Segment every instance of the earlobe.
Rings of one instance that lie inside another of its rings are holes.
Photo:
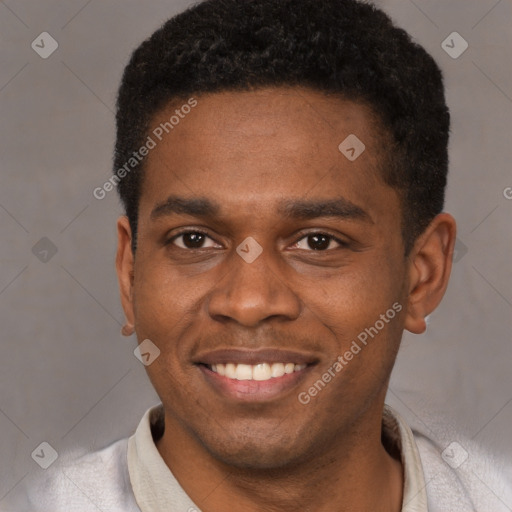
[[[408,311],[405,322],[404,327],[410,332],[414,334],[423,334],[426,330],[426,323],[425,318],[420,311],[417,311],[414,307],[410,307]]]
[[[456,232],[456,224],[454,218],[446,213],[441,213],[434,218],[425,231],[417,240],[410,254],[409,271],[409,290],[407,310],[404,326],[407,330],[415,334],[422,334],[426,329],[426,323],[425,319],[441,302],[447,287],[451,271]]]
[[[121,334],[124,336],[130,336],[135,333],[134,325],[130,323],[127,322],[122,328],[121,330]]]
[[[131,245],[131,230],[127,216],[123,216],[118,219],[117,223],[118,243],[116,259],[116,266],[122,306],[126,317],[126,324],[121,331],[123,335],[130,336],[134,331],[134,327],[135,323],[133,307],[133,289],[134,267],[134,260]]]

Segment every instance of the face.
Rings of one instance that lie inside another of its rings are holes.
[[[271,468],[298,462],[326,448],[368,410],[381,407],[404,325],[402,305],[407,299],[407,266],[401,234],[401,213],[398,193],[383,182],[379,169],[383,139],[368,107],[305,89],[272,88],[251,92],[228,92],[196,96],[197,104],[148,154],[140,203],[137,247],[129,293],[124,303],[126,314],[134,320],[138,340],[151,339],[161,353],[146,370],[166,410],[166,427],[186,430],[216,459],[238,467]],[[344,153],[337,147],[352,133],[365,144],[365,150],[354,160],[350,148]],[[169,119],[179,104],[162,110],[154,119],[152,131]]]

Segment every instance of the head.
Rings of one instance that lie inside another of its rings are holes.
[[[354,0],[206,0],[170,20],[135,51],[124,73],[118,99],[115,169],[125,169],[118,189],[127,215],[119,220],[118,270],[124,309],[140,340],[150,339],[162,353],[147,369],[166,410],[166,419],[175,421],[219,460],[246,467],[286,465],[319,451],[383,400],[404,327],[417,334],[425,328],[423,318],[439,304],[447,284],[455,230],[453,219],[442,212],[446,182],[449,121],[440,70],[431,57],[379,9]],[[308,365],[262,400],[251,399],[251,387],[225,390],[211,366],[235,360],[241,353],[246,363],[285,362]],[[331,368],[329,384],[307,405],[298,400],[298,393],[307,390]],[[358,341],[359,351],[337,372],[333,364]]]
[[[381,178],[400,193],[404,250],[408,251],[417,237],[443,208],[448,162],[449,113],[445,101],[441,72],[432,58],[401,29],[393,26],[388,16],[372,5],[353,0],[306,1],[302,0],[266,1],[212,0],[200,4],[171,19],[136,50],[125,70],[118,97],[117,118],[117,136],[114,169],[120,169],[145,142],[156,114],[171,101],[179,106],[195,95],[225,91],[248,91],[263,87],[302,86],[333,96],[367,105],[381,125],[382,143],[386,145],[385,157],[380,164]],[[134,249],[137,241],[138,206],[144,177],[144,159],[122,179],[118,189],[132,229]]]

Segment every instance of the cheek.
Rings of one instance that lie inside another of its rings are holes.
[[[401,277],[396,268],[383,258],[379,260],[369,256],[361,257],[357,264],[344,268],[319,281],[314,286],[305,286],[303,290],[310,290],[305,301],[308,306],[321,320],[338,331],[344,337],[358,333],[354,331],[363,329],[372,324],[391,307],[394,302],[400,299]]]
[[[349,311],[343,335],[344,344],[343,348],[348,357],[352,359],[350,364],[355,367],[362,367],[362,371],[372,373],[376,372],[380,373],[383,367],[388,367],[394,359],[400,342],[402,329],[402,314],[404,307],[401,292],[402,272],[395,264],[393,260],[389,260],[386,265],[386,258],[381,258],[378,264],[373,263],[367,266],[350,281],[350,287],[349,296],[340,296],[340,300]]]
[[[156,344],[162,352],[175,352],[176,344],[170,345],[168,341],[174,339],[179,339],[188,318],[186,312],[190,310],[194,301],[188,292],[190,287],[184,287],[182,281],[176,279],[176,274],[164,265],[160,265],[155,263],[145,262],[141,258],[135,270],[134,292],[133,299],[136,330],[140,341],[148,338]]]
[[[205,311],[205,299],[215,282],[214,273],[198,273],[194,275],[185,275],[177,269],[172,267],[165,261],[158,261],[154,258],[145,262],[141,258],[140,262],[141,270],[136,269],[136,277],[134,285],[134,307],[136,330],[139,342],[147,338],[157,345],[161,353],[157,364],[147,367],[149,375],[160,373],[161,377],[172,378],[194,370],[194,366],[190,363],[190,356],[197,347],[198,342],[205,332],[205,322],[209,323]],[[168,370],[169,376],[165,376]]]
[[[148,376],[158,394],[163,401],[170,400],[177,402],[181,399],[185,381],[187,386],[187,394],[197,392],[193,387],[197,384],[192,377],[196,369],[190,361],[189,353],[199,332],[199,324],[197,316],[197,288],[182,279],[176,279],[176,274],[163,266],[149,265],[144,271],[139,273],[134,286],[134,305],[136,329],[139,342],[149,338],[160,350],[159,356],[149,365],[145,367]]]
[[[147,254],[141,250],[135,265],[134,296],[134,306],[141,322],[151,321],[157,323],[167,323],[166,318],[181,314],[180,310],[187,305],[188,290],[193,290],[193,283],[188,284],[170,264],[159,254],[155,254],[148,250]]]
[[[369,401],[382,391],[391,371],[401,339],[404,306],[401,302],[400,289],[390,273],[390,269],[376,266],[374,270],[368,269],[364,272],[341,276],[336,280],[331,280],[329,288],[324,291],[323,315],[317,314],[322,329],[326,328],[335,336],[329,336],[337,346],[329,348],[329,352],[316,377],[330,379],[327,392],[319,393],[317,407],[318,415],[324,410],[333,417],[342,417],[347,414],[357,414],[353,408]]]

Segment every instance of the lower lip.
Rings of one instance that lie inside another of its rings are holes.
[[[305,369],[288,374],[263,381],[249,380],[237,380],[226,377],[214,372],[204,365],[198,365],[209,384],[218,392],[227,397],[240,401],[252,402],[267,401],[274,399],[292,390],[298,386],[312,367],[312,365],[308,365]]]

